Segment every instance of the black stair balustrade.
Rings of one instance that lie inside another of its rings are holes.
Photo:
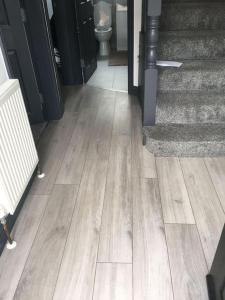
[[[144,45],[144,62],[143,87],[142,98],[143,114],[143,125],[148,126],[155,125],[156,106],[157,88],[158,77],[157,58],[157,53],[159,34],[159,23],[161,12],[162,0],[148,0],[145,7],[146,7],[145,24],[144,28],[145,32]]]

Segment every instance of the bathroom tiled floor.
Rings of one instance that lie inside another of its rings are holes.
[[[87,84],[91,86],[97,87],[110,90],[116,91],[127,92],[128,90],[128,67],[126,66],[109,66],[108,63],[108,59],[103,59],[105,60],[99,60],[97,69],[90,79]]]

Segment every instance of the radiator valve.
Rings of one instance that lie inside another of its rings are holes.
[[[7,224],[6,217],[5,217],[0,220],[3,227],[3,229],[7,238],[7,243],[6,245],[7,249],[11,250],[15,248],[16,247],[16,243],[11,237]]]

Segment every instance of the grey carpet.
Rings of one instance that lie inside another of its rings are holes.
[[[156,126],[148,127],[144,127],[144,134],[148,137],[146,147],[157,156],[180,156],[193,157],[216,156],[220,156],[225,154],[225,124],[162,124],[164,125],[157,124]]]
[[[225,92],[225,60],[196,61],[192,60],[193,61],[184,61],[183,65],[179,68],[166,68],[160,67],[159,70],[159,83],[158,83],[160,91],[185,91],[189,92],[190,90],[205,91],[217,90],[219,89],[223,92]]]
[[[223,2],[205,2],[177,2],[168,4],[164,4],[162,10],[161,25],[161,29],[166,31],[171,30],[221,30],[225,29],[224,14],[224,9],[225,7]]]
[[[158,54],[160,60],[174,60],[184,62],[181,68],[159,68],[159,77],[156,116],[156,125],[151,127],[144,127],[144,133],[147,143],[146,145],[149,150],[159,156],[216,156],[225,155],[225,41],[225,1],[213,1],[209,2],[202,0],[163,0],[163,4],[160,31],[160,36]]]
[[[158,53],[161,59],[176,60],[191,60],[224,59],[225,57],[225,30],[218,31],[210,30],[212,31],[204,30],[199,30],[197,31],[171,31],[161,32],[160,37]],[[224,21],[225,19],[225,10],[224,12]]]
[[[224,123],[225,125],[225,94],[213,92],[204,92],[192,91],[188,93],[183,91],[179,92],[175,91],[176,92],[168,92],[158,94],[157,104],[156,123],[161,124],[178,124],[217,123],[217,124]]]

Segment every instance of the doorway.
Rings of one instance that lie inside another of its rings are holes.
[[[106,1],[93,0],[95,25],[95,33],[97,45],[97,69],[88,82],[88,85],[105,89],[123,92],[128,92],[128,0],[104,0]],[[108,40],[102,42],[102,35],[108,35]],[[102,43],[108,43],[105,45],[102,46]],[[104,47],[109,49],[105,51]]]
[[[133,86],[133,45],[132,41],[133,31],[133,0],[94,0],[90,1],[72,0],[65,1],[55,0],[46,0],[51,28],[56,62],[64,85],[70,85],[85,84],[105,89],[128,92],[128,87]],[[106,32],[111,30],[110,36],[107,42],[110,49],[108,53],[102,53],[101,48],[101,38],[99,41],[97,24],[100,24]],[[103,3],[103,12],[96,9],[99,3]],[[104,10],[104,5],[109,7],[111,11]]]
[[[128,66],[110,65],[109,61],[118,64],[118,60],[124,61],[123,57],[107,57],[103,59],[98,56],[99,44],[95,37],[94,10],[94,4],[92,1],[72,0],[63,1],[59,0],[36,0],[32,1],[26,0],[0,0],[0,33],[4,50],[10,73],[10,78],[19,78],[27,109],[31,124],[39,123],[45,121],[53,120],[61,118],[63,111],[63,99],[61,95],[60,76],[64,85],[74,85],[87,83],[91,84],[100,72],[101,81],[107,82],[106,78],[111,76],[111,88],[108,85],[99,87],[112,89],[114,83],[118,85],[124,83],[122,88],[117,86],[116,90],[122,90],[127,91],[127,85],[129,88],[129,92],[132,92],[133,78],[133,0],[124,0],[125,2],[116,2],[121,0],[115,0],[114,13],[112,11],[112,36],[109,42],[112,50],[111,54],[122,52],[122,56],[128,57]],[[60,16],[60,22],[56,22],[55,30],[58,34],[61,47],[59,50],[60,59],[58,64],[53,51],[54,45],[49,22],[47,5],[52,2],[52,10],[55,16]],[[116,23],[117,13],[127,15],[129,26],[125,25],[128,39],[124,36],[125,45],[128,42],[127,54],[124,53],[127,49],[117,47],[117,31],[116,26],[121,23]],[[109,69],[113,70],[111,75],[105,75]]]

